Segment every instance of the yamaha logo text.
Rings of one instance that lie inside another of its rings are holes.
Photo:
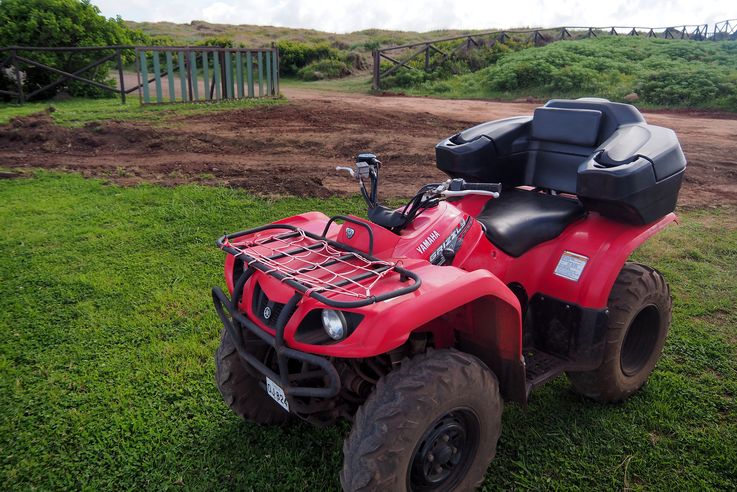
[[[420,254],[424,254],[428,249],[436,240],[440,238],[440,234],[435,230],[433,230],[426,239],[424,239],[416,249]]]

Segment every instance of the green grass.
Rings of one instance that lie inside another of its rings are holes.
[[[331,79],[307,82],[296,78],[282,78],[280,81],[280,87],[285,88],[297,88],[312,89],[336,92],[345,92],[362,93],[367,94],[371,92],[371,75],[364,73],[335,79]]]
[[[223,256],[212,244],[217,235],[308,210],[361,213],[363,207],[357,198],[321,200],[290,199],[262,200],[232,189],[189,186],[166,188],[148,185],[122,188],[73,175],[41,172],[33,177],[0,181],[0,398],[0,482],[4,490],[54,489],[121,490],[335,490],[341,462],[341,441],[349,425],[322,430],[297,422],[284,428],[261,427],[239,421],[222,402],[214,382],[212,355],[218,342],[219,327],[209,299],[209,287],[220,284]],[[614,490],[628,488],[662,490],[735,489],[737,483],[737,318],[734,311],[737,288],[737,210],[684,211],[682,225],[670,228],[636,253],[637,259],[660,268],[671,282],[675,304],[673,324],[662,360],[645,389],[622,405],[597,405],[573,394],[562,377],[534,394],[527,410],[508,404],[496,461],[490,467],[485,488]]]
[[[126,104],[122,104],[118,98],[106,99],[74,99],[58,101],[31,102],[23,105],[0,103],[0,125],[8,123],[11,119],[20,116],[26,116],[51,109],[52,118],[58,124],[66,126],[80,126],[86,123],[107,120],[124,120],[145,121],[152,124],[162,124],[175,117],[236,109],[250,108],[255,106],[279,104],[285,100],[281,98],[246,99],[208,103],[154,104],[144,106],[139,103],[136,97],[131,97]]]

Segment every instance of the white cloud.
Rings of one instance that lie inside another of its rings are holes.
[[[512,2],[495,2],[487,0],[376,0],[368,2],[361,0],[273,0],[268,2],[253,0],[125,0],[92,0],[108,16],[120,15],[128,20],[186,22],[198,20],[220,23],[270,25],[309,28],[333,32],[346,32],[374,28],[423,31],[448,28],[467,29],[486,29],[528,26],[553,26],[568,25],[591,26],[609,26],[613,25],[655,27],[683,24],[709,23],[737,16],[737,4],[732,0],[613,0],[602,2],[587,0],[516,0]]]
[[[202,9],[202,16],[203,20],[213,23],[232,23],[232,19],[238,15],[238,9],[236,6],[222,2],[216,2]]]

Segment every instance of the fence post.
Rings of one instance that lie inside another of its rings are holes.
[[[275,85],[275,95],[280,94],[280,75],[279,71],[280,65],[280,56],[278,46],[272,41],[273,59],[272,70],[274,75]]]
[[[184,57],[184,61],[186,69],[187,85],[187,96],[190,102],[194,102],[193,95],[194,95],[193,91],[192,76],[193,72],[193,68],[191,64],[191,57],[187,56],[189,53],[182,52]]]
[[[378,49],[374,49],[372,52],[373,58],[373,79],[372,90],[379,90],[380,84],[380,55]]]
[[[149,82],[147,61],[147,57],[145,51],[139,51],[140,57],[140,71],[142,80],[143,98],[143,103],[146,104],[150,103],[150,91]]]
[[[247,89],[247,93],[249,98],[254,97],[254,87],[253,64],[253,58],[252,51],[248,50],[246,56],[246,69]]]
[[[224,50],[217,50],[216,53],[218,57],[219,61],[220,82],[221,90],[221,97],[218,99],[227,99],[227,82],[226,73],[225,58],[225,54]]]
[[[123,68],[121,50],[120,48],[116,48],[116,59],[118,71],[120,92],[122,105],[126,103],[126,96],[124,80]]]
[[[171,51],[165,51],[165,57],[167,73],[167,77],[168,93],[170,102],[176,102],[175,85],[174,69],[173,60],[173,56]]]
[[[263,84],[264,76],[263,57],[263,53],[260,49],[257,53],[258,71],[259,97],[263,97]]]
[[[24,97],[22,80],[17,59],[17,52],[14,48],[12,51],[12,64],[15,72],[16,78],[16,82],[18,93],[18,98],[19,104],[23,104],[25,101],[25,97]]]

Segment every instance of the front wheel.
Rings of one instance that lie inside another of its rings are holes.
[[[472,490],[482,482],[487,468],[494,456],[501,426],[502,402],[496,377],[483,363],[473,356],[452,349],[432,351],[403,362],[400,368],[384,377],[357,413],[352,431],[344,443],[344,463],[340,478],[343,488],[348,491],[433,491]]]
[[[227,330],[223,329],[221,333],[221,342],[215,354],[215,377],[218,388],[225,402],[235,414],[245,420],[261,424],[281,424],[289,420],[290,415],[275,403],[260,386],[261,378],[241,359],[233,342]],[[268,354],[268,348],[264,345],[258,349],[258,356],[265,358]],[[252,336],[250,340],[253,344],[260,342]]]
[[[641,387],[647,380],[659,359],[670,324],[672,302],[667,282],[659,272],[647,266],[635,263],[626,263],[616,280],[608,300],[609,312],[604,359],[600,367],[591,371],[568,372],[567,376],[577,392],[598,401],[613,402],[624,400]]]

